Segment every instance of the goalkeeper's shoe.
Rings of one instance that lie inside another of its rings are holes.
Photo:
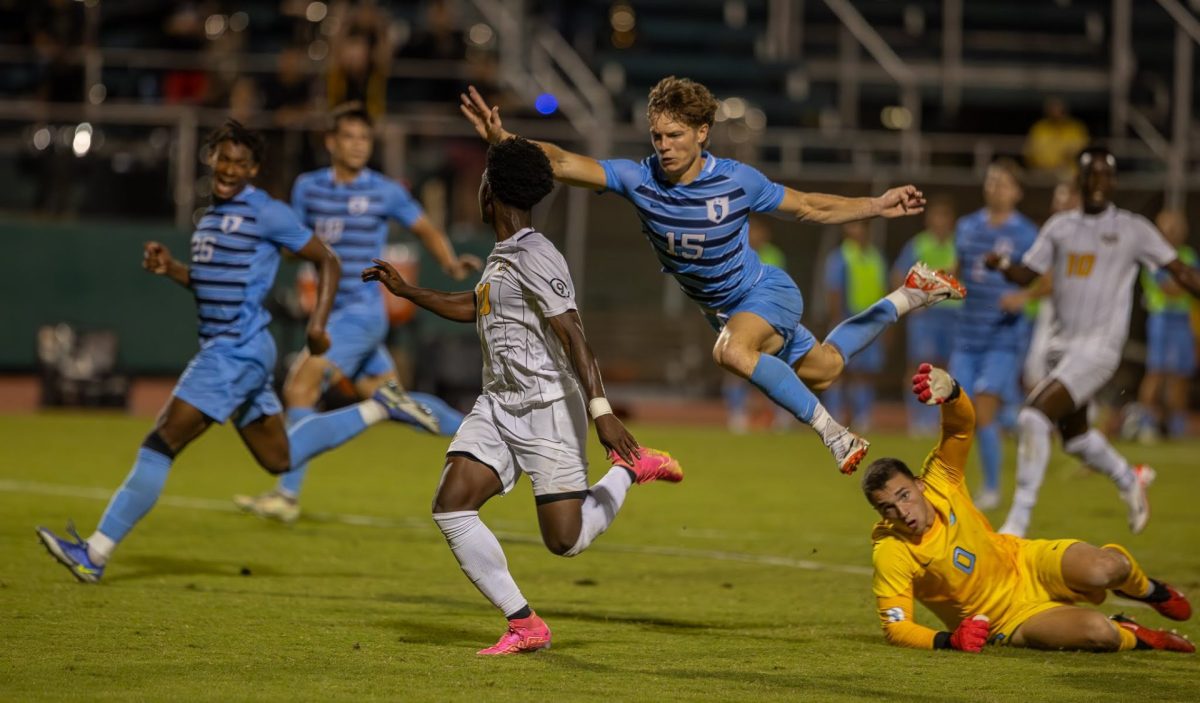
[[[620,457],[616,452],[610,451],[608,456],[613,465],[621,466],[634,473],[636,483],[640,484],[658,480],[676,483],[683,480],[683,471],[679,463],[669,453],[645,447],[639,447],[640,456],[632,462],[628,462]]]
[[[84,583],[99,583],[104,571],[104,566],[94,564],[88,554],[88,544],[78,535],[72,522],[68,522],[67,529],[74,541],[62,539],[45,527],[38,526],[35,531],[46,550],[60,563],[68,569],[76,579]]]
[[[1145,603],[1165,617],[1178,621],[1185,621],[1191,617],[1192,611],[1190,603],[1184,594],[1173,586],[1155,579],[1149,579],[1155,588],[1148,597],[1137,597],[1121,591],[1116,591],[1117,595]]]
[[[377,390],[372,397],[386,408],[389,416],[392,420],[415,426],[434,434],[440,434],[440,424],[433,412],[425,403],[418,402],[394,381],[388,381]]]
[[[966,289],[953,275],[935,270],[922,262],[918,262],[909,269],[904,284],[904,289],[918,294],[918,298],[922,301],[919,306],[929,306],[945,300],[962,300],[966,295]]]
[[[538,650],[551,648],[551,631],[543,620],[534,612],[528,618],[508,620],[508,629],[495,645],[478,651],[477,654],[487,656],[520,654],[534,652]]]
[[[297,499],[283,495],[277,491],[273,490],[256,496],[242,495],[234,495],[233,500],[234,504],[241,510],[261,517],[289,524],[294,522],[300,517],[300,510]]]
[[[1150,649],[1170,651],[1185,653],[1194,653],[1196,649],[1194,644],[1185,637],[1173,631],[1151,629],[1140,625],[1130,618],[1121,614],[1117,614],[1110,617],[1120,627],[1133,633],[1138,642],[1137,649]]]
[[[844,429],[828,446],[833,456],[838,463],[840,472],[846,475],[852,475],[868,452],[870,444],[866,439],[852,432],[848,429]]]

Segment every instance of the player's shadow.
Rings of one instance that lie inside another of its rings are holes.
[[[692,632],[698,634],[703,630],[751,629],[756,626],[743,623],[735,625],[721,625],[710,622],[700,622],[651,616],[608,614],[591,611],[557,608],[546,612],[547,617],[557,619],[571,619],[604,624],[635,625],[649,628],[681,633]]]
[[[482,624],[477,628],[463,628],[444,623],[409,617],[371,620],[370,627],[397,632],[397,640],[402,643],[414,645],[442,645],[480,649],[491,644],[497,634],[494,627],[490,629]],[[492,622],[484,619],[481,623]]]
[[[283,575],[276,569],[262,565],[255,565],[251,567],[236,563],[159,555],[131,555],[122,559],[121,570],[103,579],[108,583],[127,581],[133,581],[166,576],[242,576],[245,569],[249,569],[251,575],[261,577],[271,577]],[[131,571],[127,565],[135,567]]]
[[[886,679],[880,679],[878,687],[872,688],[869,678],[855,675],[833,675],[827,672],[816,675],[809,673],[795,673],[784,671],[737,671],[724,668],[715,668],[710,670],[693,668],[679,669],[655,667],[653,675],[693,681],[706,680],[720,681],[793,691],[809,691],[820,690],[823,696],[835,694],[860,700],[889,700],[894,698],[897,692],[889,687]],[[943,696],[923,691],[919,700],[952,703],[975,701],[979,699],[966,696],[959,697]]]

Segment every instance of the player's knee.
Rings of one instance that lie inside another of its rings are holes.
[[[745,350],[733,344],[723,337],[718,339],[712,350],[713,359],[716,364],[729,371],[747,377],[753,373],[753,367],[749,359],[751,355]]]
[[[1098,612],[1093,612],[1094,617],[1089,617],[1081,627],[1081,648],[1092,651],[1117,651],[1121,643],[1121,638],[1116,628],[1110,620]]]
[[[820,355],[818,362],[815,367],[816,372],[812,378],[807,379],[807,385],[815,392],[821,392],[828,389],[842,374],[845,368],[845,361],[840,351],[832,345],[825,343],[812,350]]]
[[[1105,589],[1117,586],[1125,582],[1131,573],[1132,566],[1128,559],[1121,553],[1108,549],[1099,550],[1103,556],[1095,561],[1094,568],[1096,581],[1097,588]]]
[[[577,539],[568,541],[561,536],[545,536],[543,541],[547,549],[553,554],[557,556],[561,556],[570,557],[575,555],[572,550]]]
[[[256,458],[261,467],[269,473],[273,475],[279,475],[287,472],[292,468],[290,458],[286,452],[272,452],[268,454],[257,455]]]
[[[319,398],[319,388],[306,380],[296,379],[290,379],[283,389],[283,398],[285,405],[289,408],[314,406]]]

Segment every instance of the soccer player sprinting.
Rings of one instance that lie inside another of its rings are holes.
[[[1052,434],[1056,426],[1062,435],[1064,449],[1087,466],[1110,477],[1128,508],[1128,525],[1135,535],[1144,529],[1150,517],[1146,489],[1154,474],[1147,466],[1131,467],[1098,430],[1088,428],[1087,405],[1095,393],[1109,380],[1118,367],[1129,326],[1134,281],[1140,265],[1163,270],[1192,295],[1200,295],[1200,272],[1180,262],[1176,251],[1145,218],[1115,206],[1110,199],[1115,186],[1116,160],[1108,150],[1095,146],[1081,153],[1078,160],[1081,207],[1053,215],[1044,225],[1034,245],[1019,263],[1000,253],[989,254],[985,263],[1019,285],[1028,285],[1044,274],[1051,274],[1055,323],[1047,354],[1049,373],[1031,392],[1018,417],[1019,428],[1017,485],[1010,511],[1000,531],[1019,536],[1025,535],[1050,456]]]
[[[874,217],[896,217],[922,212],[924,195],[911,185],[892,189],[877,198],[852,198],[796,191],[772,182],[751,166],[717,157],[705,151],[718,104],[707,88],[692,81],[671,76],[660,81],[650,93],[648,113],[654,155],[639,163],[627,160],[600,161],[536,141],[550,159],[556,179],[569,185],[613,191],[634,203],[652,248],[664,268],[699,306],[719,335],[712,353],[717,364],[752,383],[820,435],[843,473],[851,474],[866,453],[870,444],[832,419],[813,393],[825,390],[841,373],[847,360],[871,343],[886,327],[911,310],[966,293],[956,280],[919,264],[910,271],[903,287],[836,327],[822,344],[800,323],[804,299],[787,273],[763,264],[747,243],[747,219],[751,212],[770,212],[804,221],[834,224]],[[461,99],[461,110],[482,138],[493,144],[512,135],[502,127],[498,109],[489,107],[473,86]]]
[[[948,369],[965,387],[975,400],[978,409],[977,448],[983,475],[981,490],[975,498],[977,506],[985,510],[995,508],[1000,502],[999,488],[1002,447],[998,418],[1004,399],[1019,392],[1019,380],[1027,329],[1023,310],[1009,311],[1003,305],[1005,297],[1019,293],[1021,288],[985,266],[985,257],[992,252],[1003,252],[1017,261],[1031,247],[1037,235],[1037,225],[1015,209],[1022,197],[1019,168],[1012,160],[1000,159],[988,166],[983,185],[985,207],[958,220],[955,237],[960,279],[970,286],[971,294],[962,306]]]
[[[1107,652],[1134,649],[1160,649],[1192,653],[1196,649],[1188,640],[1172,632],[1144,627],[1120,614],[1110,620],[1098,611],[1074,605],[1080,602],[1102,603],[1110,590],[1123,597],[1144,602],[1166,618],[1181,621],[1191,617],[1191,607],[1184,595],[1169,585],[1148,577],[1127,549],[1114,543],[1099,548],[1074,539],[1032,540],[995,532],[969,496],[963,472],[975,429],[975,413],[969,396],[946,371],[924,364],[913,379],[913,392],[925,403],[942,405],[940,442],[925,461],[921,475],[916,477],[904,462],[895,458],[878,459],[869,466],[862,480],[864,494],[883,519],[873,529],[873,590],[885,637],[890,644],[923,649],[953,649],[978,653],[987,642],[1040,649],[1072,649]],[[914,601],[922,601],[948,628],[941,631],[914,622]]]
[[[479,517],[479,509],[494,496],[508,493],[523,472],[531,479],[543,541],[555,555],[576,556],[613,522],[632,484],[660,480],[678,482],[684,477],[678,463],[666,454],[640,447],[610,410],[597,365],[576,310],[572,280],[563,258],[545,236],[531,227],[530,209],[555,187],[551,164],[539,147],[521,138],[508,138],[490,147],[479,197],[483,220],[493,227],[497,239],[475,291],[445,293],[411,286],[385,261],[363,272],[363,280],[381,280],[392,292],[452,321],[475,322],[484,352],[483,392],[451,442],[443,475],[434,500],[433,517],[469,580],[508,618],[508,629],[496,644],[479,652],[484,655],[516,654],[550,647],[551,631],[533,611],[513,579],[500,544]],[[586,450],[589,413],[614,465],[602,479],[588,488]]]
[[[360,271],[382,256],[388,233],[388,219],[395,219],[411,231],[452,279],[461,280],[482,264],[475,256],[456,256],[447,236],[426,218],[422,209],[402,185],[367,167],[373,148],[373,121],[359,103],[347,103],[333,112],[326,142],[333,166],[298,176],[292,191],[291,205],[299,220],[331,247],[341,260],[342,271],[329,320],[330,348],[319,356],[302,351],[288,374],[283,390],[288,425],[294,425],[315,413],[314,407],[324,390],[344,376],[353,380],[360,398],[369,398],[382,384],[398,381],[394,364],[385,344],[389,325],[380,287],[362,284]],[[299,498],[308,465],[302,465],[280,476],[274,489],[258,496],[236,495],[233,502],[245,511],[289,523],[300,517]],[[424,411],[415,415],[424,430],[449,436],[455,432],[463,416],[434,395],[413,392],[408,394]]]
[[[81,582],[98,583],[115,548],[150,510],[161,493],[176,455],[213,424],[231,420],[257,462],[271,474],[280,474],[364,431],[365,427],[387,418],[415,425],[423,410],[397,387],[385,385],[370,399],[344,409],[312,416],[286,429],[280,403],[273,389],[272,376],[277,348],[267,328],[271,318],[261,303],[273,284],[283,248],[316,265],[319,276],[317,302],[306,329],[308,352],[319,355],[331,346],[326,326],[341,271],[336,255],[296,219],[291,209],[248,183],[257,174],[264,147],[260,136],[231,119],[209,137],[206,148],[213,173],[213,204],[205,210],[192,237],[190,263],[178,262],[160,242],[145,244],[143,268],[191,290],[197,304],[200,349],[185,369],[152,430],[144,440],[131,471],[106,508],[96,531],[85,541],[68,525],[73,541],[60,538],[42,526],[36,532],[47,550]]]

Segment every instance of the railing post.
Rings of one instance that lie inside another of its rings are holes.
[[[1112,0],[1112,37],[1111,44],[1112,64],[1110,70],[1110,108],[1111,136],[1115,138],[1123,137],[1127,131],[1129,119],[1129,87],[1133,69],[1131,37],[1131,0]]]
[[[198,158],[198,143],[197,138],[198,122],[194,109],[185,108],[180,110],[177,128],[178,135],[176,156],[177,160],[175,176],[174,195],[176,210],[175,223],[179,229],[190,229],[192,225],[192,216],[196,202],[195,192],[196,176],[196,166]]]
[[[1166,206],[1172,209],[1179,209],[1183,204],[1185,173],[1188,156],[1189,134],[1192,100],[1193,54],[1193,41],[1184,27],[1178,26],[1175,33],[1175,83],[1173,93],[1173,117],[1172,146],[1168,163],[1168,176],[1165,196]]]

